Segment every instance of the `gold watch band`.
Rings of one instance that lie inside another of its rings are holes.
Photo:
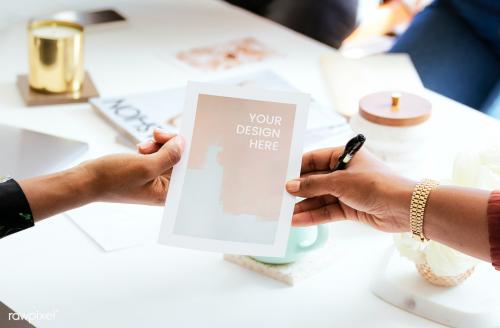
[[[439,182],[429,179],[425,179],[416,185],[414,190],[412,194],[410,206],[410,227],[413,237],[422,241],[428,240],[425,236],[423,230],[424,216],[427,200],[431,191],[436,188],[439,184]]]

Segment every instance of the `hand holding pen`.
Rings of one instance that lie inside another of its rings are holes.
[[[304,154],[302,161],[301,178],[289,181],[286,185],[287,190],[291,195],[306,198],[295,205],[292,223],[295,226],[305,226],[349,219],[369,224],[383,231],[401,231],[401,216],[407,221],[409,209],[409,202],[414,185],[412,181],[397,175],[367,151],[360,149],[365,141],[364,136],[358,135],[352,139],[343,147],[320,149]]]

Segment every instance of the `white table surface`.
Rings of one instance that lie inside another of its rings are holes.
[[[56,312],[56,320],[35,322],[38,327],[209,327],[432,327],[436,324],[405,312],[383,302],[370,292],[370,283],[382,252],[391,244],[391,237],[348,222],[339,223],[332,227],[333,238],[342,255],[332,267],[294,287],[289,287],[226,262],[217,254],[161,246],[153,244],[105,254],[65,216],[59,215],[39,223],[36,227],[0,240],[0,300],[18,312]],[[86,38],[86,66],[102,95],[107,96],[147,91],[184,84],[188,79],[210,79],[214,76],[204,76],[176,65],[166,58],[176,50],[252,35],[273,46],[286,56],[281,60],[270,63],[272,69],[302,90],[309,93],[325,104],[330,104],[319,68],[319,57],[331,49],[263,19],[216,1],[165,1],[115,1],[116,5],[129,19],[128,24],[88,32]],[[116,132],[97,116],[87,104],[25,108],[15,85],[16,75],[27,71],[25,22],[12,25],[0,33],[0,122],[16,125],[89,142],[92,156],[128,150],[116,143]],[[426,96],[433,102],[434,112],[432,119],[438,128],[433,130],[435,142],[426,161],[437,163],[426,172],[428,176],[442,178],[449,177],[454,154],[467,145],[476,142],[500,140],[500,123],[446,98],[428,92]],[[88,1],[86,7],[101,7],[97,1]]]

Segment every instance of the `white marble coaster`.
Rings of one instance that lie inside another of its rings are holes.
[[[374,275],[372,291],[383,300],[407,311],[439,323],[453,327],[472,327],[477,328],[500,327],[500,296],[498,292],[500,288],[500,276],[489,263],[480,263],[470,278],[460,285],[452,288],[445,288],[432,285],[419,276],[413,263],[402,257],[391,247],[385,255],[378,273]]]
[[[248,256],[227,254],[223,255],[225,260],[236,264],[253,271],[267,276],[292,286],[301,281],[328,268],[338,256],[338,251],[329,243],[320,249],[309,253],[295,263],[287,264],[267,264],[259,262]]]

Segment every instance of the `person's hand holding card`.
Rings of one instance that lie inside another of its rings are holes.
[[[19,181],[19,193],[27,203],[23,210],[28,222],[33,223],[66,211],[73,209],[95,202],[105,202],[153,205],[164,204],[169,187],[172,168],[181,158],[183,147],[183,141],[181,137],[155,130],[153,142],[138,146],[140,154],[114,154],[86,161],[69,169],[49,174],[26,178]],[[10,228],[2,231],[20,231]],[[3,208],[4,214],[12,210]],[[6,202],[7,205],[12,204],[17,206],[15,202]],[[16,206],[13,213],[20,213]],[[0,230],[0,238],[4,235]]]
[[[295,200],[284,188],[286,181],[299,174],[302,151],[302,141],[306,127],[309,96],[299,93],[268,91],[249,88],[191,83],[188,87],[180,135],[186,142],[183,157],[173,172],[160,235],[160,242],[171,245],[237,254],[273,256],[282,256],[285,252]]]

